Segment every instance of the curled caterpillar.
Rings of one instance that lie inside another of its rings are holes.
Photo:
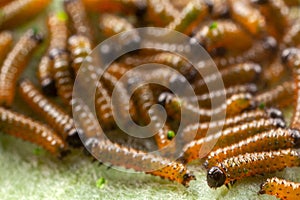
[[[81,146],[81,142],[79,138],[79,135],[75,127],[73,119],[60,108],[45,97],[41,94],[35,86],[28,80],[23,80],[19,85],[19,90],[20,94],[23,99],[30,107],[32,109],[39,115],[43,117],[49,125],[55,129],[67,143],[74,147],[78,147]]]
[[[72,27],[74,28],[77,35],[81,35],[86,37],[90,40],[93,41],[93,37],[92,30],[90,26],[89,20],[88,20],[86,11],[82,2],[82,0],[64,0],[64,8],[72,22]]]
[[[260,189],[259,194],[267,194],[272,195],[276,197],[284,200],[295,199],[299,199],[300,195],[300,184],[298,183],[288,181],[281,179],[275,177],[275,178],[268,179],[261,185]]]
[[[285,82],[275,87],[274,88],[261,93],[254,96],[256,102],[258,102],[258,104],[262,104],[265,106],[273,106],[275,105],[282,108],[290,105],[293,104],[293,98],[285,98],[293,95],[295,88],[295,84],[292,83],[294,82]]]
[[[69,55],[70,54],[65,51],[58,49],[52,49],[50,52],[50,56],[53,61],[53,76],[55,81],[55,85],[57,89],[57,94],[62,98],[63,102],[67,105],[71,105],[72,94],[73,90],[73,81],[71,73],[69,67]]]
[[[232,145],[210,152],[204,165],[207,168],[217,165],[218,162],[222,162],[225,159],[247,153],[248,153],[279,150],[280,149],[295,148],[299,148],[300,144],[300,131],[293,129],[282,129],[278,128],[280,129],[271,130],[248,138]]]
[[[233,144],[249,137],[257,134],[264,131],[270,130],[276,128],[283,128],[286,126],[284,121],[279,118],[273,119],[261,119],[255,120],[231,127],[225,129],[221,131],[203,138],[191,142],[184,147],[184,153],[182,157],[182,160],[187,163],[197,159],[199,159],[199,153],[205,143],[210,144],[208,143],[214,140],[218,140],[217,141],[213,149],[215,149]]]
[[[246,62],[248,63],[243,63],[232,66],[228,68],[226,68],[220,71],[221,76],[225,87],[228,87],[241,84],[249,83],[254,81],[257,80],[262,70],[260,65],[253,63]],[[218,74],[212,74],[196,81],[193,83],[193,87],[195,91],[196,94],[202,94],[208,92],[208,89],[206,85],[217,80],[218,80]]]
[[[70,37],[68,41],[69,47],[70,53],[71,51],[72,63],[73,68],[75,72],[76,73],[77,73],[82,64],[85,60],[86,59],[90,59],[86,57],[91,53],[92,49],[90,40],[85,36],[77,35],[73,35],[75,36]]]
[[[22,72],[25,68],[34,50],[37,48],[38,44],[42,42],[42,37],[33,30],[29,30],[21,37],[17,43],[10,52],[6,58],[1,68],[0,77],[0,92],[1,90],[0,99],[0,104],[3,106],[10,107],[14,99],[15,93],[16,84],[18,79]]]
[[[54,155],[60,157],[64,156],[67,152],[67,145],[55,132],[44,125],[20,114],[10,111],[0,107],[0,128],[3,132],[36,144],[42,147]]]
[[[224,120],[220,120],[208,122],[193,124],[189,125],[184,129],[183,134],[187,137],[196,131],[197,133],[195,139],[197,140],[205,137],[209,129],[212,130],[214,129],[219,130],[221,127],[224,131],[227,128],[237,126],[235,125],[240,125],[244,123],[250,122],[254,120],[273,118],[283,118],[283,114],[280,110],[273,108],[269,108],[271,109],[261,110],[256,110],[252,111],[244,112],[242,114],[232,117],[226,118],[224,122]]]
[[[204,3],[200,1],[190,1],[186,6],[180,13],[171,23],[166,26],[166,28],[180,32],[188,35],[192,33],[193,29],[200,23],[204,20],[204,18],[208,15],[209,11],[207,4]]]
[[[9,51],[13,42],[13,38],[11,33],[7,31],[2,31],[4,32],[0,32],[0,63],[2,66],[2,63],[7,55],[7,54]]]
[[[1,18],[0,25],[0,29],[11,28],[21,24],[27,21],[31,18],[35,16],[47,7],[51,1],[52,0],[15,0],[0,8]]]
[[[259,174],[270,173],[282,170],[287,167],[292,167],[300,165],[299,153],[297,150],[289,149],[284,150],[274,151],[265,152],[253,153],[248,153],[229,158],[221,162],[216,166],[210,168],[207,173],[207,182],[209,187],[216,188],[234,181],[242,179],[246,177],[253,176]]]
[[[52,61],[49,56],[45,55],[41,58],[39,65],[38,66],[37,76],[42,89],[43,93],[49,96],[56,96],[57,93],[55,85],[55,82],[53,78],[53,74],[52,70],[53,65]]]
[[[261,35],[264,30],[266,30],[266,22],[264,16],[262,16],[260,12],[252,6],[250,2],[246,1],[241,1],[229,0],[230,13],[233,20],[234,20],[241,24],[248,32],[257,37]]]
[[[253,42],[253,40],[250,35],[246,32],[239,26],[235,23],[229,20],[219,20],[207,25],[203,26],[195,35],[191,40],[191,43],[194,43],[196,41],[200,43],[207,51],[211,53],[215,49],[219,49],[221,48],[227,51],[232,52],[236,54],[242,51],[246,50],[250,48]],[[235,41],[243,41],[242,43],[238,43]]]
[[[169,161],[168,159],[157,156],[153,154],[150,154],[120,146],[116,144],[113,144],[109,142],[96,142],[91,145],[91,153],[97,158],[108,158],[103,162],[110,162],[110,164],[117,166],[121,166],[130,169],[134,169],[134,170],[143,172],[146,169],[152,169],[151,171],[147,171],[146,173],[176,182],[177,182],[187,187],[191,180],[195,180],[195,176],[190,173],[184,165],[176,162]],[[114,159],[108,159],[112,157]]]

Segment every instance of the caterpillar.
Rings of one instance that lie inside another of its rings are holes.
[[[167,0],[149,0],[148,3],[146,17],[147,21],[154,24],[155,26],[159,26],[162,27],[167,25],[173,21],[178,15],[179,17],[180,12],[175,8],[174,7],[171,1]]]
[[[216,188],[234,181],[242,179],[246,177],[253,176],[258,174],[262,174],[275,172],[283,169],[287,167],[292,167],[300,165],[299,152],[293,149],[282,150],[276,151],[248,153],[226,159],[218,164],[218,165],[210,168],[207,172],[207,182],[209,187]]]
[[[197,133],[195,137],[196,140],[200,139],[205,137],[209,129],[212,130],[214,129],[219,130],[221,127],[223,131],[224,129],[245,123],[250,122],[254,120],[273,118],[283,118],[283,115],[281,111],[275,108],[268,108],[270,109],[262,110],[258,109],[258,110],[244,112],[239,115],[232,117],[226,118],[224,122],[224,120],[220,120],[208,122],[193,124],[187,126],[183,131],[183,135],[189,138],[190,135],[196,131]]]
[[[67,49],[68,33],[67,21],[68,21],[67,15],[63,12],[58,12],[60,13],[51,13],[48,17],[47,21],[47,25],[49,33],[49,48],[48,46],[49,52],[53,49],[57,48],[58,49],[65,50]]]
[[[262,185],[261,183],[259,194],[267,194],[272,195],[278,198],[286,200],[291,199],[299,199],[300,195],[300,184],[298,183],[288,181],[274,177],[275,178],[267,179]]]
[[[241,1],[229,0],[228,2],[232,19],[239,23],[240,24],[250,33],[255,37],[259,37],[266,28],[266,22],[264,16],[262,16],[260,12],[252,6],[250,2],[246,1]]]
[[[15,93],[16,84],[17,80],[22,72],[26,66],[34,50],[37,48],[38,44],[42,42],[42,36],[37,33],[33,30],[28,30],[19,40],[10,52],[6,58],[1,68],[0,77],[0,92],[1,90],[0,99],[0,104],[6,107],[10,107],[14,99]]]
[[[220,74],[224,83],[225,88],[235,85],[249,83],[254,81],[257,80],[262,70],[260,65],[254,63],[248,62],[244,63],[243,63],[232,66],[228,68],[226,68],[220,71]],[[194,82],[192,85],[194,89],[196,94],[202,94],[208,92],[208,89],[206,85],[217,80],[218,80],[218,74],[212,74],[205,77]]]
[[[289,49],[285,49],[282,53],[282,60],[285,65],[292,69],[294,78],[295,92],[296,96],[294,102],[296,102],[295,108],[291,122],[291,123],[290,127],[293,128],[299,129],[300,127],[299,121],[300,119],[300,104],[298,103],[300,98],[300,90],[299,86],[300,78],[299,74],[300,64],[300,50],[295,48],[291,48]]]
[[[248,93],[253,94],[257,92],[257,88],[256,84],[250,84],[237,85],[231,86],[227,88],[224,90],[217,90],[211,91],[208,93],[191,97],[190,97],[187,99],[191,102],[198,102],[200,107],[211,107],[211,99],[216,99],[224,97],[222,96],[230,97],[235,94],[242,93]]]
[[[195,176],[191,174],[183,164],[176,162],[169,161],[167,158],[162,158],[162,157],[140,151],[136,151],[135,149],[123,147],[113,143],[105,141],[106,142],[96,142],[92,143],[91,148],[91,153],[98,159],[105,158],[108,160],[101,160],[104,162],[108,162],[115,166],[121,166],[130,169],[143,172],[179,183],[187,187],[191,180],[195,180]],[[145,172],[145,169],[152,169],[150,170]]]
[[[48,96],[56,96],[57,92],[54,79],[53,78],[53,68],[52,70],[53,65],[52,61],[48,55],[44,55],[41,59],[39,64],[38,67],[37,76],[42,89],[43,93]]]
[[[72,61],[72,66],[76,74],[84,61],[89,58],[86,57],[91,53],[92,49],[90,40],[85,36],[79,35],[72,35],[68,40],[69,49],[71,53]]]
[[[266,37],[262,39],[254,42],[250,48],[236,55],[229,55],[222,57],[218,57],[214,58],[214,61],[220,70],[227,66],[247,62],[263,63],[268,62],[273,59],[276,54],[278,48],[278,44],[274,37]],[[270,58],[267,62],[265,59],[266,57]]]
[[[93,41],[93,32],[90,25],[89,20],[88,20],[86,11],[82,2],[82,0],[64,0],[64,6],[65,10],[72,22],[72,26],[75,30],[76,35],[81,35],[86,37],[90,40]]]
[[[68,152],[67,145],[55,132],[44,125],[27,117],[22,115],[5,109],[0,106],[0,128],[3,132],[33,143],[38,145],[42,147],[48,151],[52,154],[59,157],[63,157]]]
[[[299,148],[300,144],[300,132],[295,129],[284,129],[278,128],[280,129],[271,130],[248,138],[232,145],[212,151],[208,156],[206,162],[205,160],[204,166],[207,168],[217,165],[218,162],[222,162],[225,159],[247,153],[248,153],[279,150],[280,149],[295,148]]]
[[[0,24],[0,29],[4,29],[16,27],[16,26],[21,24],[27,21],[35,16],[47,7],[51,1],[52,0],[16,0],[11,2],[0,8],[1,17]]]
[[[282,119],[278,118],[274,119],[266,119],[262,118],[262,119],[255,120],[238,125],[227,128],[212,135],[191,142],[184,147],[182,158],[183,162],[187,163],[197,159],[199,159],[199,153],[203,146],[214,140],[218,140],[217,141],[213,149],[215,149],[228,146],[246,138],[257,134],[258,133],[276,128],[285,128],[285,123]]]
[[[19,92],[24,101],[28,104],[31,109],[35,111],[38,115],[42,116],[51,127],[56,130],[67,143],[74,147],[78,147],[81,146],[81,142],[79,138],[79,134],[76,129],[74,123],[73,119],[60,108],[49,100],[39,92],[37,88],[28,80],[22,80],[19,85]]]
[[[240,52],[248,49],[252,46],[253,40],[250,35],[246,32],[242,28],[232,21],[228,20],[218,20],[206,25],[202,26],[200,29],[191,40],[191,43],[194,43],[196,41],[200,43],[207,51],[211,53],[215,49],[224,49],[229,52],[235,53],[236,54]],[[243,43],[238,43],[235,41],[243,41]]]
[[[7,54],[9,51],[12,45],[13,41],[13,37],[11,33],[12,32],[6,31],[2,31],[4,32],[0,32],[0,63],[2,66],[2,63],[7,55]]]
[[[159,98],[162,105],[164,105],[169,116],[177,121],[180,121],[181,117],[181,113],[179,112],[182,108],[183,109],[188,113],[188,116],[183,116],[183,118],[188,118],[192,116],[199,116],[199,120],[202,122],[206,122],[210,120],[212,116],[215,116],[222,113],[226,113],[226,116],[229,117],[237,115],[241,113],[241,112],[254,106],[255,102],[253,102],[252,97],[249,93],[243,93],[239,94],[236,94],[232,96],[228,99],[226,100],[225,105],[223,102],[221,105],[214,109],[197,108],[188,102],[182,100],[170,94],[172,96],[171,98],[166,95],[167,99],[165,101],[163,97],[166,94],[162,94],[163,96]]]
[[[209,12],[207,5],[200,1],[190,1],[186,6],[175,19],[166,26],[166,28],[173,30],[178,31],[187,35],[190,35],[195,27],[204,20],[204,18],[208,16]]]
[[[286,31],[286,27],[289,27],[289,21],[288,16],[289,10],[288,8],[283,1],[284,0],[255,0],[251,1],[254,2],[258,6],[261,13],[265,18],[268,23],[266,25],[266,29],[268,33],[269,34],[274,37],[279,41],[281,41]]]
[[[296,85],[292,82],[286,81],[288,82],[283,82],[282,84],[278,85],[272,89],[266,91],[256,95],[257,96],[254,96],[256,102],[258,102],[258,104],[262,104],[267,107],[277,105],[275,106],[280,107],[282,108],[290,105],[293,104],[293,98],[285,98],[293,95]]]
[[[70,106],[71,104],[72,95],[73,89],[73,81],[71,73],[69,69],[69,53],[63,50],[54,48],[49,52],[50,56],[53,61],[53,76],[55,81],[55,85],[57,89],[57,93],[60,98],[61,96],[61,98],[65,104]]]

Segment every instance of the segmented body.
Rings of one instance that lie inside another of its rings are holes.
[[[55,96],[57,93],[55,85],[55,82],[53,78],[53,63],[51,59],[48,55],[44,55],[41,59],[39,64],[38,67],[37,76],[42,89],[43,93],[49,96]]]
[[[7,55],[7,54],[9,51],[12,45],[13,41],[13,37],[11,33],[7,31],[2,31],[4,32],[0,32],[0,63],[2,66],[2,63]]]

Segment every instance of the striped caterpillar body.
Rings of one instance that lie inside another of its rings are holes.
[[[35,86],[28,80],[23,80],[19,85],[19,90],[20,94],[25,102],[39,115],[43,117],[49,125],[58,132],[65,141],[72,146],[77,147],[81,146],[81,142],[79,138],[79,135],[75,127],[73,119],[60,108],[53,103],[41,94]]]
[[[266,91],[259,94],[258,94],[254,97],[256,102],[259,104],[263,104],[265,106],[273,106],[275,105],[282,108],[290,105],[293,104],[293,98],[285,98],[291,96],[292,96],[295,89],[295,84],[292,83],[294,82],[285,82],[277,86],[272,89]]]
[[[251,0],[256,4],[257,4],[261,13],[265,18],[268,23],[266,25],[266,29],[268,33],[269,34],[274,37],[279,41],[281,41],[286,31],[286,28],[289,27],[289,23],[288,14],[289,10],[288,8],[283,1],[284,0]]]
[[[72,95],[73,89],[73,81],[71,73],[69,67],[69,55],[70,54],[65,51],[58,49],[52,49],[50,52],[50,56],[53,61],[53,76],[55,81],[55,85],[57,89],[57,93],[60,98],[61,96],[61,98],[66,105],[70,106],[71,104]]]
[[[170,161],[165,158],[160,157],[153,154],[149,154],[138,151],[124,147],[119,146],[119,145],[108,142],[98,142],[93,144],[91,148],[91,152],[97,159],[102,157],[107,158],[113,158],[108,160],[111,162],[109,163],[115,166],[119,166],[134,170],[143,172],[146,168],[147,169],[151,168],[153,170],[146,172],[146,173],[176,182],[187,186],[191,180],[195,180],[195,177],[187,170],[185,166],[179,163]]]
[[[31,18],[35,16],[47,7],[51,1],[52,0],[15,0],[0,8],[1,17],[0,28],[0,29],[11,28],[21,24],[27,21]]]
[[[52,96],[56,96],[57,93],[55,85],[55,82],[53,78],[53,74],[52,69],[53,65],[52,61],[50,57],[46,55],[44,55],[41,59],[39,64],[38,67],[37,76],[43,92],[45,95]]]
[[[191,142],[184,147],[184,153],[182,157],[182,160],[187,163],[197,159],[199,159],[199,152],[204,144],[217,139],[217,143],[215,145],[213,149],[221,148],[235,143],[264,131],[270,130],[276,128],[285,128],[285,123],[282,119],[278,118],[272,119],[265,119],[261,118],[263,119],[253,120],[253,121],[227,128],[221,131],[203,138]]]
[[[249,83],[254,81],[257,80],[262,70],[260,65],[253,63],[252,63],[246,62],[248,63],[243,63],[231,66],[220,71],[221,76],[223,81],[226,88],[232,86],[236,85]],[[202,79],[200,79],[193,83],[193,87],[195,91],[196,94],[201,94],[209,92],[206,85],[217,80],[218,76],[216,74],[212,74]]]
[[[189,139],[189,135],[190,135],[196,131],[197,133],[195,139],[197,140],[205,137],[209,129],[214,129],[219,130],[221,127],[224,131],[227,128],[231,127],[256,120],[262,119],[275,118],[283,118],[283,115],[281,111],[274,108],[269,108],[271,109],[261,110],[256,110],[252,111],[244,112],[241,114],[233,117],[227,118],[224,120],[213,121],[188,125],[183,131],[183,135],[188,137]]]
[[[82,0],[64,0],[64,6],[65,10],[68,14],[68,15],[72,22],[72,27],[74,28],[77,35],[81,35],[86,37],[90,40],[92,41],[93,36],[91,27],[87,17],[87,14],[83,5]]]
[[[300,198],[300,184],[298,183],[288,181],[281,179],[279,179],[275,177],[275,178],[268,179],[262,184],[260,189],[259,194],[267,194],[272,195],[283,200],[287,200],[298,199]]]
[[[282,60],[285,65],[292,69],[294,78],[295,92],[296,95],[295,96],[294,102],[296,102],[296,103],[292,119],[290,127],[293,128],[300,129],[300,90],[299,86],[300,88],[299,82],[300,84],[300,73],[299,68],[300,70],[300,49],[292,48],[288,49],[285,49],[282,54]]]
[[[77,73],[82,64],[87,57],[88,60],[87,56],[91,53],[92,49],[90,41],[87,37],[79,35],[75,35],[71,37],[70,37],[68,41],[69,49],[71,53],[72,61],[72,65],[75,72],[76,73]]]
[[[266,28],[266,23],[264,18],[260,13],[260,12],[253,7],[250,2],[246,1],[240,1],[230,0],[228,1],[232,18],[239,23],[250,33],[255,36],[257,36],[261,35],[262,31],[267,29]]]
[[[222,162],[225,159],[247,153],[248,153],[279,150],[280,149],[295,148],[299,148],[300,144],[300,133],[298,130],[286,129],[274,129],[276,130],[271,130],[248,138],[232,145],[212,151],[208,156],[206,161],[204,164],[205,167],[208,168],[215,166],[218,162]]]
[[[7,55],[7,54],[9,51],[13,42],[13,37],[11,33],[7,31],[2,31],[4,32],[0,32],[0,63],[2,66],[2,63]]]
[[[67,152],[67,144],[54,132],[50,129],[44,125],[20,114],[10,111],[0,107],[0,127],[3,132],[36,144],[42,147],[48,151],[52,154],[56,156],[64,156]]]
[[[180,13],[171,23],[166,26],[166,28],[173,30],[178,31],[187,35],[190,35],[197,25],[202,22],[204,18],[208,16],[209,12],[207,5],[200,1],[196,0],[188,3],[186,6]]]
[[[196,34],[191,41],[192,42],[198,41],[207,51],[211,53],[215,49],[219,49],[221,48],[227,51],[237,53],[246,50],[250,48],[253,42],[253,40],[250,35],[246,32],[239,26],[235,23],[229,20],[219,20],[207,25],[203,26]],[[242,43],[238,43],[235,41],[243,41]]]
[[[219,187],[225,184],[229,184],[230,182],[259,174],[271,173],[277,171],[282,170],[287,167],[292,167],[300,165],[299,153],[297,150],[289,149],[284,150],[274,151],[265,152],[253,153],[248,153],[226,159],[218,164],[218,165],[210,168],[207,173],[207,182],[210,187],[215,188]]]
[[[38,44],[42,42],[42,37],[38,34],[33,31],[34,30],[29,30],[21,37],[17,43],[10,52],[6,58],[1,68],[0,77],[0,92],[1,90],[0,99],[0,105],[10,107],[14,99],[15,93],[16,84],[19,77],[25,68],[34,50],[37,48]]]
[[[148,0],[147,12],[146,15],[147,21],[151,22],[152,23],[156,26],[161,26],[161,27],[165,26],[171,22],[178,16],[180,15],[180,12],[171,4],[173,4],[173,0],[172,2],[169,0]]]

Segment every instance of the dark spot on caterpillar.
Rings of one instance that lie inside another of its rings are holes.
[[[207,182],[209,186],[210,187],[214,188],[222,186],[225,183],[226,177],[225,173],[219,168],[217,167],[212,167],[212,169],[211,167],[207,173]]]

